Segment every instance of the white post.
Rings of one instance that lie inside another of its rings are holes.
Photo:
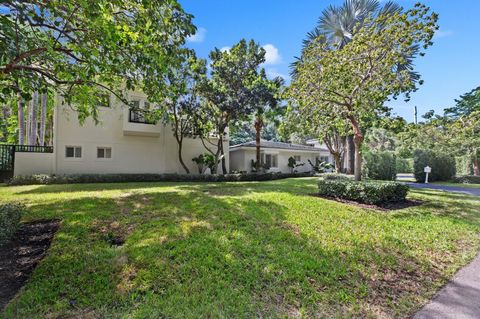
[[[424,172],[426,173],[425,181],[425,184],[428,184],[428,181],[429,173],[431,173],[431,167],[427,166],[424,168]]]

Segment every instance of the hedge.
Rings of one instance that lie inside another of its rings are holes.
[[[364,155],[363,170],[363,177],[374,180],[395,180],[397,175],[396,162],[396,156],[391,152],[368,152]]]
[[[474,184],[480,184],[480,176],[468,175],[466,175],[462,176],[454,177],[452,181],[455,183]]]
[[[403,158],[397,157],[396,160],[396,167],[397,173],[409,173],[409,174],[413,173],[413,159],[411,158]]]
[[[21,204],[13,203],[5,204],[0,205],[0,245],[8,241],[18,228],[20,221],[21,217],[25,210],[25,206]]]
[[[324,173],[319,176],[325,180],[351,180],[355,177],[353,175],[349,175],[336,173]]]
[[[428,150],[415,150],[413,156],[414,154],[414,172],[415,178],[417,182],[424,182],[426,173],[425,174],[424,169],[427,165],[431,167],[431,172],[429,175],[429,182],[440,181],[446,181],[450,180],[454,177],[456,173],[455,158],[452,156],[441,154]]]
[[[313,175],[310,173],[263,173],[261,174],[230,174],[222,175],[218,174],[214,175],[192,174],[88,174],[66,175],[39,175],[15,176],[6,183],[11,186],[18,185],[59,184],[103,183],[136,182],[159,182],[163,181],[174,182],[229,182],[252,181],[264,181],[282,179],[296,177],[307,177]]]
[[[394,203],[395,202],[404,201],[407,195],[409,188],[407,185],[397,182],[375,181],[363,181],[341,180],[327,180],[321,179],[318,181],[319,195],[354,201],[362,203],[379,205],[380,204]]]

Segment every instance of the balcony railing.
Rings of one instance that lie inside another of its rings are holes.
[[[47,146],[27,145],[14,145],[15,152],[24,152],[43,153],[53,153],[53,146]]]
[[[139,109],[130,109],[129,112],[129,122],[133,123],[148,124],[154,125],[158,122],[156,120],[152,118],[152,113],[148,111]]]

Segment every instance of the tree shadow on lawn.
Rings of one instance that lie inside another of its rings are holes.
[[[447,192],[421,189],[415,189],[410,196],[415,199],[421,199],[424,203],[422,209],[411,209],[400,212],[395,216],[400,217],[405,217],[420,216],[433,215],[451,218],[454,220],[464,222],[479,227],[480,225],[480,200],[478,197],[465,194],[451,193]]]
[[[227,195],[230,190],[232,195],[243,193],[274,191],[284,191],[304,193],[306,188],[315,189],[317,184],[312,183],[312,178],[292,178],[269,181],[247,182],[143,182],[121,183],[97,183],[75,184],[30,185],[26,186],[12,186],[20,188],[18,194],[39,194],[58,193],[81,192],[92,192],[114,190],[128,190],[143,189],[163,187],[179,187],[188,190],[198,191],[203,189],[209,190],[214,194],[220,194],[223,189]],[[25,190],[21,189],[25,187],[32,188]]]
[[[405,303],[415,304],[436,285],[445,280],[435,269],[413,257],[406,246],[391,244],[390,239],[376,241],[338,236],[332,242],[332,233],[305,234],[301,227],[289,221],[289,203],[238,197],[245,191],[240,187],[233,187],[236,197],[212,196],[188,185],[179,191],[139,194],[125,194],[115,198],[85,198],[53,201],[47,204],[32,204],[28,219],[57,217],[64,220],[47,256],[38,267],[25,289],[7,308],[6,317],[53,316],[77,315],[91,310],[97,315],[151,317],[225,317],[330,316],[334,315],[355,316],[381,315],[402,317],[409,315],[408,311],[397,309]],[[122,247],[112,246],[104,236],[108,232],[124,235],[126,241]],[[217,191],[223,185],[215,185]]]

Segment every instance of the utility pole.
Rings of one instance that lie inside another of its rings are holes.
[[[417,106],[415,106],[414,109],[414,122],[416,126],[418,124],[418,120],[417,115],[418,114],[417,110]]]

